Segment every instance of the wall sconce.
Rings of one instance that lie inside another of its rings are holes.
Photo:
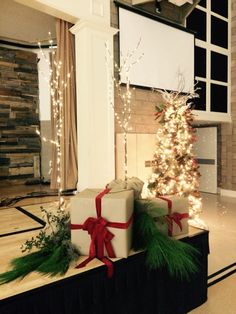
[[[156,0],[155,3],[155,12],[157,13],[161,13],[161,9],[162,11],[160,3],[162,0]]]

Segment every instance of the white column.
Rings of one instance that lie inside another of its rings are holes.
[[[109,99],[109,79],[105,61],[106,51],[105,44],[106,42],[111,52],[113,52],[113,36],[117,31],[109,26],[105,23],[96,23],[86,20],[82,20],[71,28],[72,33],[75,34],[76,50],[76,73],[77,95],[77,124],[78,146],[78,191],[83,190],[85,188],[103,188],[110,181],[115,178],[114,129],[114,114],[112,106]]]

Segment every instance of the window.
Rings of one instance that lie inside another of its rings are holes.
[[[196,82],[197,93],[199,96],[199,97],[194,99],[194,107],[193,109],[197,110],[201,110],[205,111],[206,109],[206,82],[201,81],[197,81],[199,82]]]
[[[224,82],[227,82],[228,80],[228,57],[225,55],[212,51],[211,54],[211,78],[212,80],[216,80]]]
[[[195,76],[206,78],[206,49],[196,46],[195,47]]]
[[[211,11],[216,13],[224,17],[228,18],[228,0],[211,0]]]
[[[216,112],[221,112],[226,113],[227,111],[227,87],[225,86],[215,84],[211,84],[211,111]]]
[[[228,47],[228,24],[227,22],[215,17],[216,16],[211,16],[211,43],[213,44],[227,49]]]
[[[200,1],[199,5],[205,8],[206,8],[206,0],[200,0]]]
[[[196,38],[206,41],[206,14],[205,12],[198,9],[194,9],[187,21],[187,28],[196,31]]]
[[[230,18],[230,14],[229,16],[231,1],[229,0],[201,0],[199,3],[189,16],[186,23],[187,27],[196,32],[195,49],[195,78],[198,83],[197,87],[202,88],[196,92],[201,96],[194,101],[194,108],[209,113],[213,112],[221,114],[222,120],[227,119],[225,114],[229,113],[229,108],[230,96],[229,92],[230,64],[229,36]]]

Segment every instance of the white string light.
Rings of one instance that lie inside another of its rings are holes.
[[[40,42],[38,42],[39,49],[42,56],[46,63],[48,64],[50,73],[48,78],[41,70],[43,76],[50,85],[50,90],[52,109],[52,113],[54,118],[55,124],[55,139],[49,139],[41,135],[40,131],[36,128],[36,132],[40,137],[43,142],[48,142],[54,145],[56,149],[56,170],[57,176],[56,180],[58,187],[58,208],[59,212],[64,211],[65,209],[65,201],[62,195],[63,190],[62,169],[62,162],[61,158],[62,154],[61,150],[62,148],[63,135],[64,119],[63,107],[64,101],[64,91],[67,87],[72,74],[68,72],[66,81],[62,80],[61,77],[62,62],[56,60],[56,52],[53,46],[53,41],[51,38],[51,34],[49,31],[49,48],[51,51],[52,58],[47,57],[42,48]],[[55,77],[53,77],[53,73],[55,73]]]
[[[197,97],[196,93],[183,94],[176,92],[168,92],[164,90],[157,90],[162,95],[165,105],[157,108],[158,113],[157,117],[160,121],[160,125],[156,135],[156,144],[157,148],[154,155],[153,170],[154,171],[149,181],[149,188],[153,196],[176,194],[180,196],[188,197],[190,208],[190,215],[197,216],[201,211],[201,199],[198,191],[199,183],[199,175],[198,166],[192,151],[193,143],[195,140],[191,123],[193,119],[193,115],[191,109],[190,99]]]
[[[121,55],[120,66],[116,63],[114,63],[114,58],[109,49],[107,43],[105,44],[106,50],[106,63],[110,82],[109,87],[109,96],[110,104],[114,111],[114,115],[117,122],[123,134],[124,154],[124,172],[125,182],[127,182],[128,176],[128,171],[127,138],[127,133],[132,130],[130,125],[132,110],[132,92],[136,89],[130,87],[130,80],[129,78],[131,69],[135,64],[139,63],[143,56],[143,54],[137,57],[137,51],[140,45],[141,40],[140,39],[137,45],[130,53],[129,50],[125,56]],[[117,95],[121,103],[121,108],[115,108],[113,100],[114,88]],[[123,83],[126,86],[122,86],[122,77],[124,78],[125,83]],[[114,70],[117,77],[114,76]]]

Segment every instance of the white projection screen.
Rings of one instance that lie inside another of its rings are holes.
[[[194,34],[146,17],[128,10],[119,7],[120,51],[120,60],[126,56],[128,52],[133,51],[141,39],[140,45],[133,56],[134,60],[143,53],[144,54],[140,62],[132,66],[129,74],[130,84],[145,87],[165,89],[168,90],[186,92],[192,92],[194,88]],[[126,80],[124,72],[121,76],[121,80],[124,84]]]

